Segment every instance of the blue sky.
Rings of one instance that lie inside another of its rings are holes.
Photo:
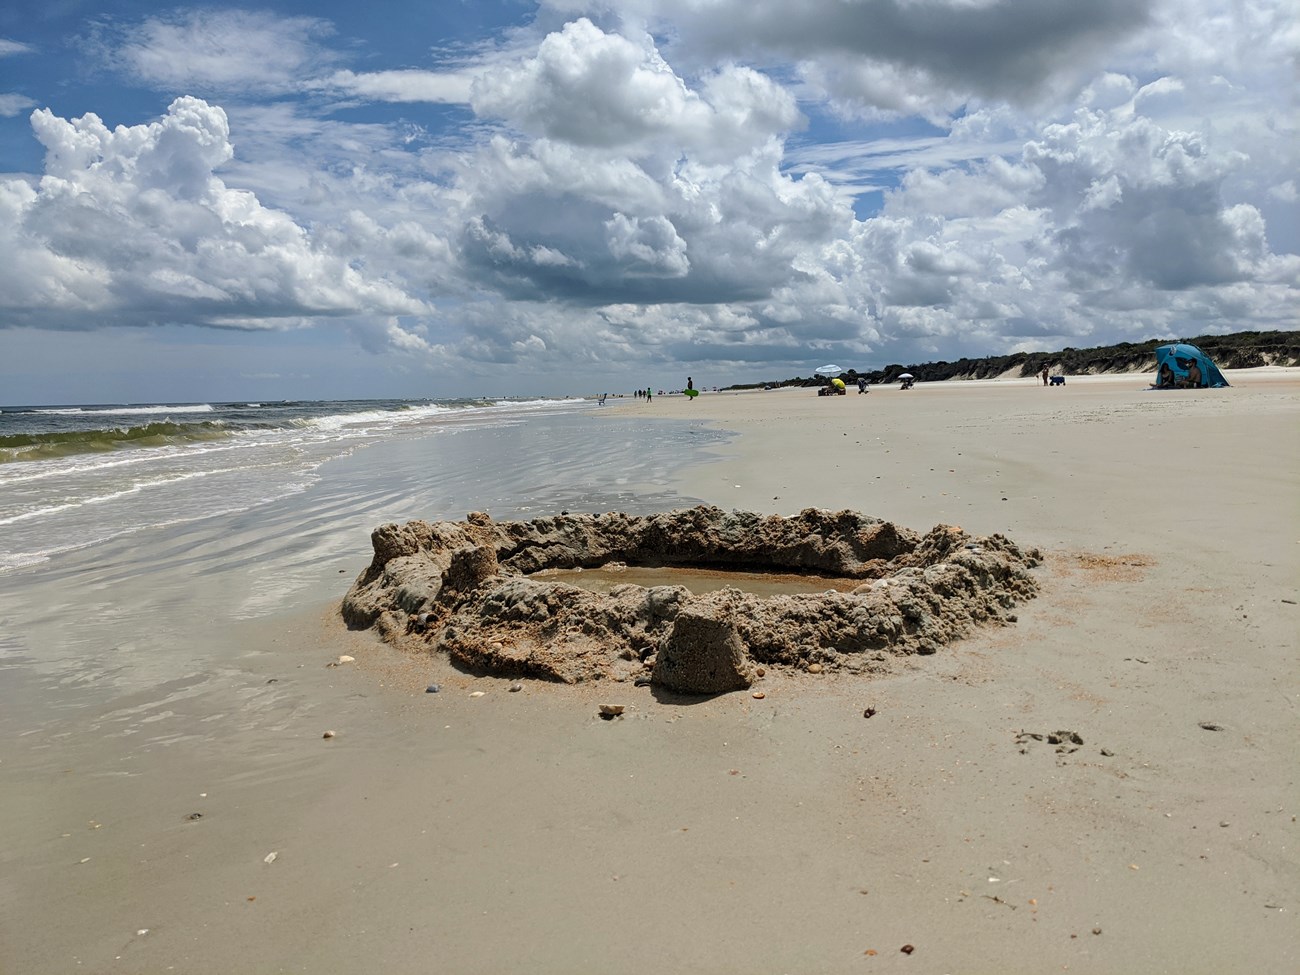
[[[0,403],[587,393],[644,386],[719,385],[804,374],[825,360],[865,369],[893,363],[1252,329],[1300,329],[1300,242],[1295,78],[1300,28],[1285,2],[1210,0],[808,0],[796,18],[783,0],[197,5],[17,1],[0,9]]]

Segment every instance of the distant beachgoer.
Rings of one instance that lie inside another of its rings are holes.
[[[652,401],[652,392],[651,388],[647,387],[645,391],[645,397],[648,403]]]
[[[867,385],[865,377],[858,376],[857,383],[858,389],[860,394],[866,393],[866,385]]]
[[[693,390],[693,381],[692,377],[688,376],[686,387],[687,390]]]
[[[1045,386],[1049,386],[1049,368],[1045,366],[1041,371],[1040,376],[1042,380],[1042,384]]]
[[[1167,362],[1161,365],[1158,376],[1157,388],[1166,389],[1173,388],[1175,384],[1173,373]]]
[[[1197,362],[1193,360],[1188,369],[1188,376],[1187,383],[1190,387],[1197,388],[1202,387],[1202,375]]]

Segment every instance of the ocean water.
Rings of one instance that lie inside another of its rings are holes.
[[[353,452],[391,439],[421,437],[459,427],[517,423],[530,416],[555,416],[590,408],[582,400],[505,402],[457,401],[356,401],[5,408],[0,414],[0,570],[48,560],[51,556],[145,530],[250,510],[274,500],[303,493],[320,480],[321,466]]]
[[[618,416],[588,400],[499,401],[215,404],[7,409],[0,416],[0,712],[56,711],[65,705],[138,693],[144,688],[209,687],[218,675],[238,672],[238,648],[209,637],[225,626],[340,598],[371,557],[369,534],[380,523],[460,518],[479,509],[501,519],[538,517],[566,510],[648,513],[696,503],[668,488],[674,472],[726,437],[697,423]],[[146,695],[156,705],[162,690]]]

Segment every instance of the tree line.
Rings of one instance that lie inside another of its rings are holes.
[[[958,379],[986,379],[1010,375],[1028,378],[1040,374],[1045,367],[1054,374],[1077,375],[1155,371],[1155,348],[1182,341],[1197,346],[1222,369],[1242,369],[1271,365],[1300,366],[1300,333],[1280,331],[1249,332],[1154,340],[1137,343],[1128,342],[1083,349],[1068,347],[1055,352],[1021,352],[998,356],[907,364],[891,364],[875,370],[847,369],[840,377],[847,383],[856,383],[861,376],[871,383],[893,383],[901,373],[909,373],[924,382]],[[736,390],[769,387],[826,385],[829,379],[813,375],[773,381],[734,385],[726,388]]]

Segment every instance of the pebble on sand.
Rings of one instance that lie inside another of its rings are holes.
[[[331,739],[335,737],[337,733],[333,730],[327,730],[322,734],[323,739]]]

